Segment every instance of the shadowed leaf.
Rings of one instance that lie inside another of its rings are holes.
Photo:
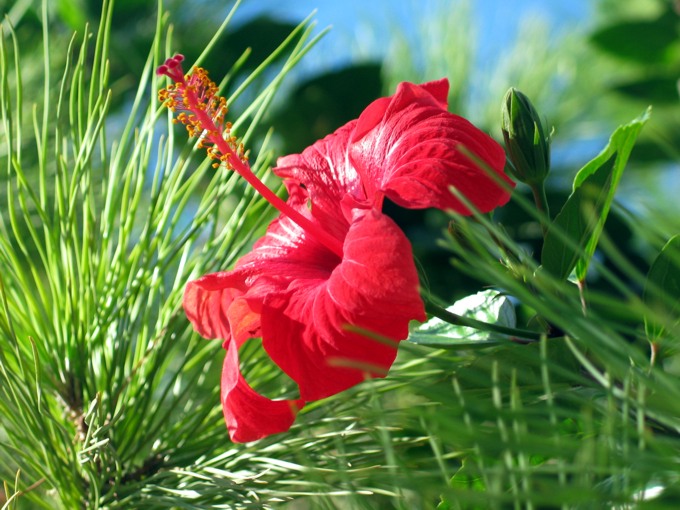
[[[544,269],[560,279],[566,279],[576,266],[577,279],[583,280],[611,206],[619,181],[639,132],[649,117],[649,110],[641,116],[631,122],[616,129],[605,149],[578,172],[574,180],[573,191],[553,222],[546,236],[541,255],[541,262]]]
[[[625,21],[607,26],[595,32],[591,37],[591,41],[599,48],[613,55],[630,61],[639,62],[647,64],[651,62],[664,62],[672,58],[673,50],[678,44],[677,15],[672,10],[668,11],[658,18],[653,20],[631,21]]]
[[[668,241],[653,263],[648,273],[643,298],[645,303],[665,319],[663,323],[649,316],[645,317],[645,328],[648,339],[652,341],[662,338],[667,331],[667,324],[678,323],[680,315],[680,235],[676,235]]]

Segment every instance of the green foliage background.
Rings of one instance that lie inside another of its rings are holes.
[[[276,155],[299,150],[358,114],[368,102],[403,80],[422,81],[443,76],[474,76],[470,29],[446,30],[471,17],[470,5],[444,3],[426,17],[417,48],[397,39],[386,62],[363,62],[294,84],[288,75],[323,33],[309,18],[296,27],[261,17],[244,26],[203,17],[179,3],[62,1],[4,3],[0,57],[0,478],[5,482],[1,508],[656,508],[676,508],[680,499],[678,480],[680,386],[677,381],[678,298],[678,216],[614,202],[589,269],[587,291],[538,269],[546,218],[537,213],[522,185],[512,203],[494,216],[462,219],[431,212],[391,212],[412,239],[428,296],[445,304],[489,286],[515,298],[519,326],[542,338],[530,344],[496,336],[489,342],[455,342],[436,348],[405,341],[391,375],[306,407],[290,432],[247,445],[230,444],[218,404],[222,346],[193,334],[179,307],[184,283],[200,274],[229,267],[263,229],[272,212],[239,179],[213,170],[157,105],[155,66],[177,50],[208,68],[230,101],[236,131],[251,149],[253,166],[265,179]],[[678,96],[668,92],[678,72],[677,16],[670,2],[640,2],[641,10],[601,0],[602,17],[590,38],[551,40],[541,24],[527,25],[482,94],[472,94],[473,83],[458,81],[451,97],[451,110],[470,116],[500,138],[499,104],[509,85],[522,89],[555,128],[554,143],[567,143],[594,129],[605,144],[610,133],[653,105],[652,115],[634,146],[621,187],[664,188],[653,176],[658,169],[677,168]],[[243,355],[246,377],[273,398],[286,392],[285,381],[254,346]],[[573,166],[555,160],[547,191],[553,215],[562,208],[576,172],[594,153]],[[567,228],[558,230],[557,239],[581,257],[589,252]],[[644,51],[626,42],[631,33],[656,35]],[[674,206],[659,193],[659,206]],[[558,74],[567,85],[551,87]]]

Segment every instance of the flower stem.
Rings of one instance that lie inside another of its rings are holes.
[[[537,209],[541,215],[540,221],[544,238],[547,233],[550,216],[549,208],[544,183],[541,182],[536,184],[531,184],[530,186]]]

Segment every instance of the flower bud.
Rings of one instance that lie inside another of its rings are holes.
[[[518,180],[530,185],[534,185],[542,183],[548,175],[550,164],[550,136],[545,134],[539,115],[526,95],[511,87],[505,95],[502,110],[502,130],[510,163],[510,170]]]

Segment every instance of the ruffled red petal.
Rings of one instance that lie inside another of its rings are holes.
[[[189,284],[185,296],[185,309],[195,328],[205,336],[215,335],[227,339],[232,338],[239,345],[247,338],[261,334],[264,348],[276,364],[300,386],[300,398],[307,401],[323,398],[353,386],[368,377],[382,377],[386,375],[396,356],[398,341],[406,339],[410,320],[424,321],[426,317],[418,288],[418,278],[408,239],[391,219],[375,210],[355,209],[351,225],[346,236],[342,261],[320,244],[296,231],[299,227],[286,218],[279,218],[260,241],[255,249],[240,261],[234,271],[209,275]],[[374,332],[377,338],[346,330],[347,325]]]
[[[314,218],[330,233],[341,239],[347,231],[349,223],[339,211],[338,206],[345,196],[349,195],[359,202],[366,202],[362,185],[354,168],[348,161],[347,146],[356,121],[352,121],[307,148],[300,154],[289,155],[279,158],[273,172],[283,179],[290,196],[300,193],[310,200],[309,207]]]
[[[211,339],[218,338],[228,342],[232,337],[231,323],[238,323],[240,330],[250,329],[255,335],[259,330],[259,323],[256,316],[252,316],[246,309],[241,306],[237,317],[232,317],[233,321],[230,321],[230,311],[232,315],[238,310],[232,308],[232,303],[244,293],[246,289],[244,277],[232,272],[221,272],[204,276],[187,284],[183,297],[183,305],[185,313],[195,329],[201,336]],[[239,332],[236,332],[235,337],[239,337]]]
[[[260,316],[258,299],[247,298],[243,290],[250,272],[237,269],[233,271],[210,274],[188,284],[184,296],[184,308],[195,329],[202,335],[209,338],[224,338],[223,346],[226,350],[221,381],[221,397],[224,417],[231,439],[236,442],[247,442],[288,430],[294,421],[296,413],[304,406],[303,400],[272,400],[259,394],[250,387],[241,374],[239,364],[238,349],[247,339],[260,336]]]
[[[381,98],[370,104],[357,120],[350,122],[302,152],[280,158],[274,171],[289,185],[302,186],[310,199],[312,212],[334,235],[338,232],[337,223],[343,219],[336,212],[338,203],[347,195],[357,202],[380,209],[384,195],[406,208],[437,208],[467,214],[472,213],[465,203],[467,199],[478,211],[487,212],[508,202],[513,183],[504,173],[505,153],[499,144],[465,119],[447,111],[448,80],[443,79],[419,85],[401,82],[394,96]],[[481,167],[458,149],[462,146],[484,163]],[[454,187],[466,200],[460,200],[449,190]]]
[[[508,189],[499,184],[488,172],[510,187],[514,185],[504,173],[505,153],[500,145],[465,119],[447,111],[445,99],[448,89],[448,81],[440,80],[422,85],[401,82],[394,97],[380,99],[368,106],[358,120],[349,145],[349,157],[363,184],[366,195],[380,200],[383,194],[399,205],[409,208],[437,208],[470,215],[470,209],[448,189],[452,186],[481,212],[487,212],[508,202],[510,195]],[[486,164],[487,168],[480,168],[457,149],[462,145]]]
[[[384,377],[395,359],[398,341],[406,339],[410,320],[424,321],[426,317],[418,289],[418,278],[409,242],[403,233],[391,219],[377,211],[357,209],[345,240],[343,259],[326,279],[295,280],[284,293],[271,294],[265,299],[261,315],[263,346],[276,364],[298,383],[302,400],[309,401],[324,398],[344,390],[370,377]],[[347,326],[358,327],[376,334],[375,338],[346,330]]]

